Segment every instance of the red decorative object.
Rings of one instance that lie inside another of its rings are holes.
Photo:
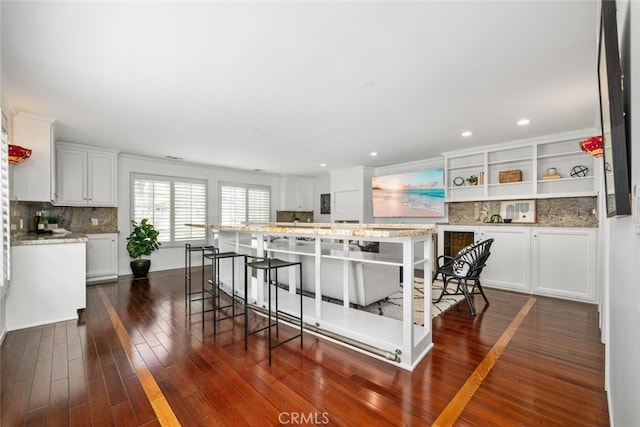
[[[31,156],[32,150],[25,148],[21,146],[13,145],[9,144],[9,156],[8,160],[10,164],[15,164],[20,163]]]
[[[579,143],[580,148],[591,155],[598,158],[603,156],[603,137],[599,135],[588,138],[584,140]]]

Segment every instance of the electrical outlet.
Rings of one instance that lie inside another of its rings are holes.
[[[95,226],[99,225],[99,221],[98,218],[91,218],[91,222],[93,226]]]

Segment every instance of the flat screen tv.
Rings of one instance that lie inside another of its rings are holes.
[[[624,94],[624,85],[618,43],[618,34],[616,14],[616,5],[614,0],[602,0],[601,28],[599,48],[598,71],[600,95],[600,106],[604,156],[603,154],[607,213],[607,217],[629,215],[631,211],[630,196],[630,181],[629,146],[625,129]]]
[[[373,177],[372,181],[373,197],[373,217],[445,217],[444,196],[444,170],[440,168],[407,173]]]

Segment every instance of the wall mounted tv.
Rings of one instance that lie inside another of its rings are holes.
[[[601,119],[604,153],[603,158],[604,162],[607,216],[622,216],[631,214],[630,199],[630,183],[629,144],[625,127],[624,96],[624,86],[629,87],[629,80],[624,85],[618,43],[618,34],[616,14],[616,5],[614,0],[602,0],[602,6],[601,27],[599,49],[598,69]]]
[[[440,168],[400,174],[372,177],[373,199],[373,217],[444,217],[445,213],[444,202],[444,170]]]

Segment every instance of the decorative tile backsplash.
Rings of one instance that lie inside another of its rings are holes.
[[[117,216],[117,208],[113,207],[70,207],[54,206],[50,203],[42,202],[11,201],[11,207],[12,223],[17,223],[18,218],[23,218],[23,228],[21,231],[25,232],[34,230],[33,217],[37,211],[43,211],[43,215],[48,216],[56,216],[59,220],[59,227],[64,228],[70,231],[85,233],[109,233],[118,231]]]
[[[536,200],[536,219],[535,224],[525,224],[528,225],[574,227],[598,227],[597,209],[597,197],[577,197],[575,198],[563,198],[541,199]],[[448,204],[448,216],[450,224],[483,224],[488,222],[492,215],[500,213],[501,201],[482,201],[478,202],[456,202]]]

